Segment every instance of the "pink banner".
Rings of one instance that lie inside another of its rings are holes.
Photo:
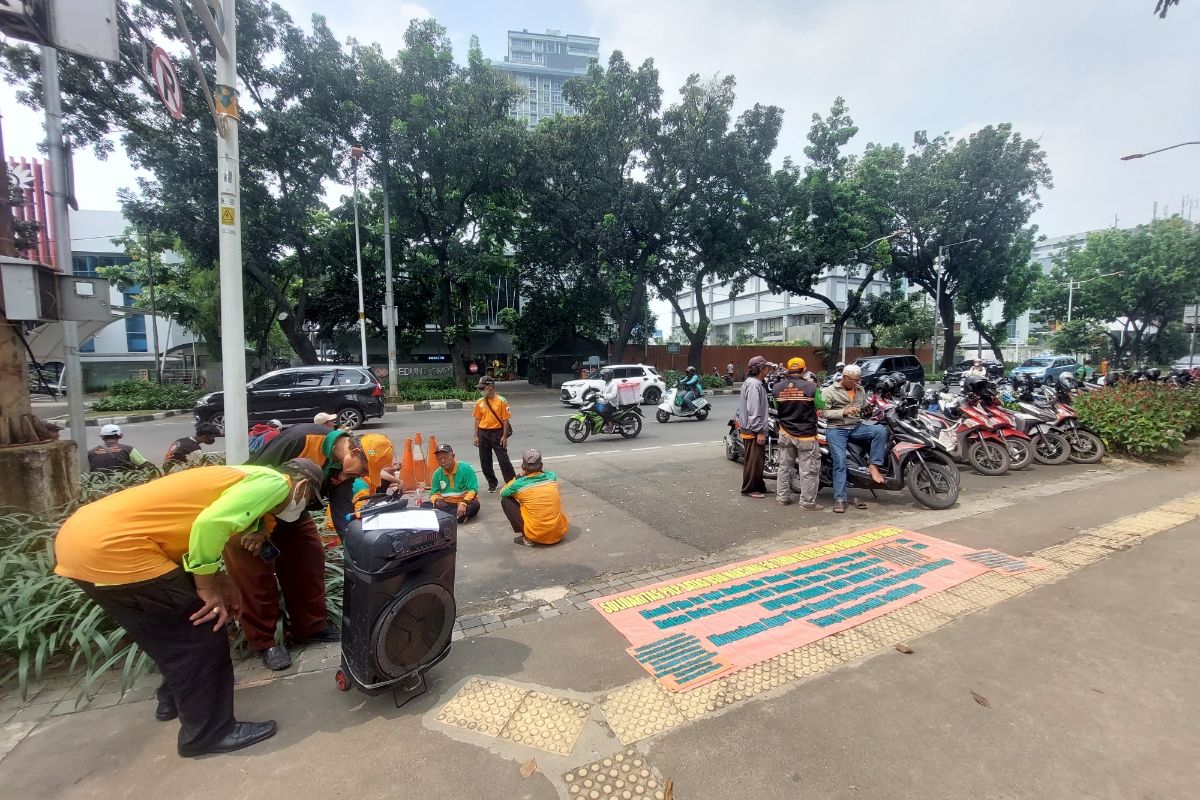
[[[686,690],[857,625],[987,572],[990,566],[979,561],[975,550],[899,528],[888,527],[849,535],[590,601],[593,606],[632,643],[627,651],[669,690]]]

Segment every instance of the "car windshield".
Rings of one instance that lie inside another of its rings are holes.
[[[1022,367],[1045,367],[1051,365],[1051,360],[1044,358],[1030,358],[1021,364]]]
[[[646,368],[649,373],[654,376],[659,376],[659,374],[656,368],[652,367],[648,367]]]
[[[863,374],[871,374],[878,370],[883,361],[877,360],[870,360],[860,359],[855,362],[860,367]]]

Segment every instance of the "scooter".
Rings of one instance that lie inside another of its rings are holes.
[[[656,418],[659,423],[667,423],[672,417],[685,418],[694,418],[701,421],[705,420],[710,412],[710,405],[703,395],[693,400],[694,410],[688,411],[684,408],[682,396],[677,386],[668,391],[656,410]]]
[[[1020,428],[1012,413],[1005,409],[995,397],[984,398],[972,396],[969,402],[976,408],[989,415],[994,424],[994,429],[1009,451],[1011,469],[1020,470],[1028,468],[1035,460],[1036,450],[1031,437]]]
[[[871,490],[874,496],[876,490],[898,491],[907,489],[918,503],[932,509],[945,509],[954,505],[958,500],[959,486],[955,468],[928,457],[932,454],[924,438],[907,432],[893,407],[883,413],[882,424],[888,432],[888,458],[881,468],[885,479],[883,484],[874,483],[869,472],[870,458],[869,449],[855,442],[849,442],[847,449],[847,486]],[[818,424],[818,438],[822,457],[819,486],[833,486],[833,468],[823,419]],[[798,474],[791,477],[793,492],[801,492]]]
[[[1058,384],[1052,388],[1044,385],[1036,395],[1032,382],[1028,382],[1019,387],[1018,404],[1025,411],[1049,423],[1054,431],[1064,437],[1070,448],[1069,460],[1076,463],[1093,464],[1098,462],[1104,457],[1106,450],[1101,438],[1079,420],[1078,414],[1069,403],[1070,399],[1070,389]]]
[[[963,398],[943,393],[939,397],[939,413],[923,409],[918,412],[918,419],[936,440],[939,446],[953,459],[967,464],[980,474],[990,476],[1005,475],[1011,467],[1011,456],[1006,442],[995,429],[997,424],[990,415],[963,402]]]

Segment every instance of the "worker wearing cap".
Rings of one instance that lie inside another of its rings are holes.
[[[291,664],[291,656],[286,646],[276,641],[276,628],[281,615],[280,597],[281,589],[290,625],[290,637],[293,643],[337,641],[340,637],[338,629],[328,623],[325,592],[325,548],[318,529],[310,514],[304,512],[296,520],[279,523],[270,537],[278,555],[273,560],[264,560],[258,554],[232,544],[225,549],[225,566],[242,596],[239,620],[250,647],[261,655],[263,663],[272,670],[287,669]],[[323,475],[323,490],[328,492],[333,483],[353,479],[367,472],[365,460],[356,440],[347,432],[310,423],[292,425],[250,457],[249,464],[275,466],[294,458],[309,459],[321,468]]]
[[[434,452],[438,465],[431,479],[431,494],[424,506],[454,514],[461,524],[474,517],[480,510],[477,477],[471,465],[456,461],[453,448],[448,444],[439,444]]]
[[[506,399],[495,392],[495,380],[489,376],[482,376],[476,387],[483,395],[475,404],[473,411],[475,426],[473,443],[478,449],[482,473],[488,482],[488,492],[495,492],[499,484],[493,468],[493,453],[498,461],[504,481],[508,483],[516,477],[507,449],[508,438],[511,433],[511,413]]]
[[[127,471],[139,468],[147,464],[147,459],[130,445],[120,444],[123,436],[120,426],[113,424],[108,424],[101,427],[100,436],[102,444],[88,451],[89,470],[93,472],[106,471]]]
[[[746,378],[741,385],[738,418],[740,422],[740,434],[745,450],[745,458],[741,494],[753,498],[765,498],[766,488],[763,473],[768,432],[768,393],[761,374],[770,366],[763,356],[753,356],[747,364]]]
[[[313,420],[314,424],[323,426],[330,430],[334,429],[337,425],[337,415],[325,412],[320,412],[315,415]]]
[[[196,423],[194,435],[180,438],[176,440],[169,446],[165,456],[163,465],[164,469],[177,465],[186,464],[189,456],[193,453],[202,452],[201,445],[213,445],[220,432],[216,425],[206,422]]]
[[[358,449],[365,460],[365,471],[360,464],[349,470],[343,469],[331,478],[327,486],[329,501],[325,530],[335,530],[339,537],[344,535],[349,521],[349,515],[360,509],[367,500],[385,489],[386,477],[395,460],[395,448],[386,435],[371,433],[358,437]],[[352,436],[346,442],[353,442]]]
[[[240,604],[237,589],[219,570],[225,546],[240,535],[244,547],[260,543],[270,525],[300,518],[306,506],[320,496],[321,469],[310,461],[296,459],[276,469],[257,466],[207,466],[178,472],[110,495],[79,508],[62,526],[55,539],[56,573],[72,580],[96,603],[155,661],[163,677],[155,716],[162,722],[179,717],[178,753],[185,757],[236,750],[270,737],[275,731],[275,722],[238,722],[233,715],[234,677],[225,625]]]
[[[789,359],[786,365],[787,375],[774,384],[771,393],[778,414],[779,434],[779,465],[776,486],[777,501],[784,506],[793,502],[790,476],[795,468],[799,479],[801,508],[819,510],[816,500],[821,463],[821,457],[817,436],[817,412],[823,405],[821,390],[807,373],[805,360],[799,356]]]
[[[568,530],[568,520],[563,512],[556,473],[543,470],[541,451],[529,449],[522,455],[522,474],[505,485],[501,491],[501,507],[517,535],[513,543],[529,547],[551,545],[560,542]]]

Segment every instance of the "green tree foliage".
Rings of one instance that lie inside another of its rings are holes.
[[[1089,354],[1102,348],[1107,339],[1104,326],[1100,323],[1094,320],[1083,318],[1078,318],[1062,325],[1050,338],[1050,345],[1055,353],[1066,354]]]
[[[648,181],[662,198],[670,198],[669,240],[650,279],[657,292],[671,304],[681,319],[681,328],[689,343],[688,362],[699,365],[710,322],[704,287],[714,282],[732,284],[735,292],[747,278],[755,234],[766,222],[762,214],[771,176],[769,158],[776,146],[783,113],[779,107],[756,105],[733,120],[736,81],[731,75],[703,83],[698,75],[691,75],[681,89],[680,100],[664,113],[660,131],[648,161]],[[697,319],[690,323],[678,295],[690,291]]]
[[[978,319],[989,302],[1005,293],[1010,276],[1017,275],[1015,287],[1030,285],[1029,260],[1034,235],[1027,222],[1040,204],[1038,191],[1051,185],[1051,176],[1040,145],[1019,135],[1008,123],[986,127],[959,141],[943,135],[930,140],[923,131],[916,134],[913,147],[884,198],[894,215],[896,226],[903,231],[892,251],[893,270],[923,288],[933,298],[945,333],[941,367],[949,367],[958,338],[954,331],[955,311],[962,311]],[[979,240],[946,249],[938,294],[938,248],[973,239]],[[1005,307],[1015,312],[1027,301],[1017,293],[1006,299]],[[980,331],[993,342],[997,332],[980,323]]]
[[[1154,333],[1182,320],[1184,305],[1196,302],[1200,296],[1200,227],[1175,216],[1130,229],[1111,229],[1090,233],[1084,247],[1069,249],[1056,258],[1052,273],[1038,283],[1034,305],[1046,320],[1066,320],[1068,298],[1071,302],[1072,319],[1121,322],[1123,329],[1113,336],[1118,357],[1130,354],[1136,362],[1145,356]],[[1072,281],[1076,289],[1069,292]]]
[[[932,307],[928,303],[915,301],[910,298],[894,297],[888,305],[891,321],[879,327],[875,343],[883,347],[907,347],[911,353],[915,353],[919,343],[929,343],[932,333],[935,317]]]

